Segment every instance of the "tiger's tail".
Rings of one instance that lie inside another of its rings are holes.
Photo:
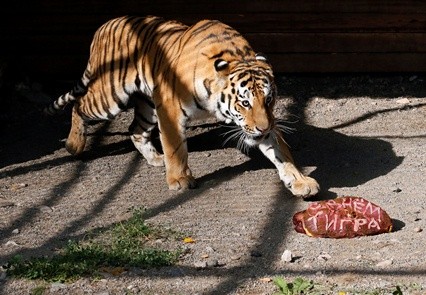
[[[74,87],[71,91],[62,95],[58,98],[52,102],[46,107],[44,108],[43,112],[48,115],[54,115],[60,113],[68,104],[73,102],[87,93],[89,81],[90,81],[89,75],[89,71],[86,71],[83,76]]]

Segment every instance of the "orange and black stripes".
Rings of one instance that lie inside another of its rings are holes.
[[[49,114],[63,108],[69,103],[74,102],[73,123],[67,142],[67,149],[72,153],[79,153],[83,150],[86,139],[86,120],[110,120],[127,108],[130,100],[134,111],[134,118],[129,128],[134,145],[151,164],[158,165],[162,164],[162,156],[154,149],[150,138],[153,129],[158,123],[169,183],[175,178],[180,185],[194,182],[184,179],[191,175],[187,166],[187,141],[185,135],[185,124],[192,118],[209,113],[226,122],[233,122],[245,130],[249,136],[257,130],[254,122],[269,122],[269,119],[249,119],[254,113],[244,106],[250,98],[252,107],[268,107],[264,102],[264,88],[273,83],[268,64],[258,59],[254,51],[241,34],[232,28],[216,20],[203,20],[189,27],[176,21],[168,21],[156,16],[142,17],[125,16],[111,20],[102,25],[95,33],[92,41],[88,63],[80,82],[69,92],[61,96],[46,109]],[[251,98],[256,95],[260,95],[259,103]],[[257,113],[265,115],[265,110]]]

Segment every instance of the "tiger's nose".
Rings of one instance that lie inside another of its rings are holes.
[[[264,134],[269,130],[269,127],[257,126],[255,127],[256,129],[259,133]]]

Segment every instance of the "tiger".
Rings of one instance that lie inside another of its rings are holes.
[[[190,26],[175,20],[167,20],[158,16],[123,16],[108,20],[96,30],[91,43],[88,63],[82,77],[70,91],[60,96],[43,110],[46,114],[51,115],[62,111],[68,104],[72,104],[71,115],[71,126],[65,147],[71,155],[80,155],[85,149],[88,122],[96,120],[112,120],[132,103],[134,114],[129,129],[130,138],[136,148],[151,166],[165,166],[167,183],[170,190],[181,190],[196,187],[196,182],[188,165],[188,149],[185,131],[191,120],[212,117],[227,124],[233,124],[238,130],[231,136],[238,138],[238,142],[246,147],[257,147],[274,164],[283,183],[294,196],[309,197],[318,193],[319,185],[316,180],[303,174],[296,166],[273,112],[277,96],[277,89],[271,64],[264,54],[255,52],[245,38],[238,31],[218,20],[201,20]],[[156,126],[158,130],[163,154],[159,154],[152,141],[152,131]]]

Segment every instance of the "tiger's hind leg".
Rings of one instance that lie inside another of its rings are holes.
[[[68,136],[65,147],[68,152],[73,155],[77,155],[82,153],[84,149],[86,142],[86,136],[87,124],[79,113],[78,110],[78,104],[75,104],[72,109],[71,129]]]
[[[151,137],[153,130],[157,124],[157,117],[154,105],[150,98],[142,94],[132,95],[132,99],[135,106],[134,109],[134,119],[129,128],[130,136],[133,143],[136,148],[144,157],[151,166],[164,166],[164,156],[157,151],[152,142]]]

